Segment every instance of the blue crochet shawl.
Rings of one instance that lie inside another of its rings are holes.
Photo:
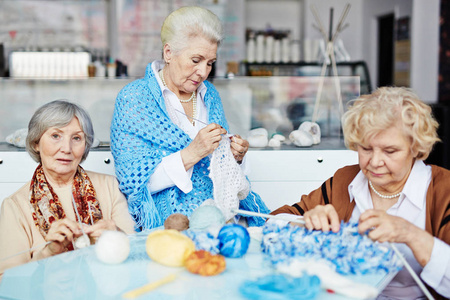
[[[164,157],[181,150],[191,143],[191,138],[176,125],[171,120],[166,109],[162,93],[151,67],[150,63],[146,69],[146,74],[144,78],[136,80],[126,85],[119,93],[116,100],[111,126],[111,149],[115,162],[115,169],[120,188],[127,198],[129,210],[135,221],[137,230],[149,229],[163,225],[164,220],[173,213],[181,213],[188,216],[205,200],[213,198],[213,184],[209,176],[210,157],[205,157],[194,166],[192,177],[193,188],[191,192],[185,193],[175,186],[166,189],[153,194],[148,191],[147,184],[156,167]],[[221,101],[217,91],[211,83],[204,81],[207,89],[204,99],[208,112],[209,122],[217,123],[228,131],[228,126]],[[268,209],[257,193],[250,192],[247,198],[240,201],[240,208],[263,213],[269,213]],[[248,226],[260,226],[264,224],[264,219],[256,217],[247,217]]]

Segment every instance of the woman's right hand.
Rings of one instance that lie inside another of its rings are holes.
[[[329,232],[330,228],[334,232],[338,232],[340,228],[340,224],[338,215],[335,209],[330,203],[326,205],[319,205],[314,208],[304,213],[305,227],[310,230],[321,230],[324,232]]]
[[[190,169],[193,166],[199,161],[210,154],[216,149],[217,149],[222,138],[222,134],[226,134],[227,132],[224,128],[217,124],[211,123],[199,131],[195,138],[186,148],[181,151],[181,156],[183,160],[186,170]]]
[[[79,226],[79,224],[73,221],[66,218],[55,221],[51,223],[50,228],[45,238],[46,242],[52,242],[45,247],[49,250],[49,255],[55,255],[63,252],[66,247],[75,239],[73,238],[80,236],[82,232]]]

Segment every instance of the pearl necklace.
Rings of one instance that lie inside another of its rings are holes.
[[[194,91],[191,96],[188,100],[184,100],[178,99],[179,101],[183,103],[187,103],[191,101],[193,101],[193,110],[192,117],[190,117],[186,115],[192,124],[196,123],[195,122],[196,114],[197,99],[196,95],[196,91]],[[162,68],[158,73],[162,81],[163,85],[167,87],[164,77],[163,70]]]
[[[372,183],[369,179],[369,185],[373,192],[380,197],[386,199],[390,199],[399,197],[401,194],[401,192],[397,193],[398,194],[388,195],[384,195],[380,193],[376,190],[372,184]]]
[[[179,99],[178,100],[183,103],[187,103],[191,101],[196,98],[196,91],[194,91],[189,99],[185,100]],[[159,72],[160,77],[162,81],[163,85],[167,87],[167,85],[164,78],[163,70],[162,68]]]

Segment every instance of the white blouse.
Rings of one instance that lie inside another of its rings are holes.
[[[192,124],[190,119],[184,114],[184,110],[177,96],[164,85],[158,73],[164,66],[164,62],[160,60],[152,62],[152,69],[162,91],[167,111],[172,122],[182,129],[193,140],[201,129],[203,129],[208,123],[208,114],[206,106],[203,100],[207,89],[202,81],[197,91],[197,105],[196,114],[194,118],[200,121]],[[151,176],[147,186],[149,190],[152,194],[173,186],[176,186],[185,193],[189,193],[192,189],[192,183],[191,179],[193,167],[186,171],[179,151],[163,158],[160,164],[156,167],[154,172]],[[245,172],[248,171],[246,165],[245,156],[241,166]]]

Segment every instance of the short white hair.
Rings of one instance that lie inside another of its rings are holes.
[[[188,42],[191,38],[201,36],[213,43],[215,43],[219,46],[223,38],[223,28],[219,18],[208,9],[196,6],[185,6],[174,11],[166,17],[161,29],[161,39],[163,49],[166,44],[169,44],[173,52],[178,53],[188,45]]]

